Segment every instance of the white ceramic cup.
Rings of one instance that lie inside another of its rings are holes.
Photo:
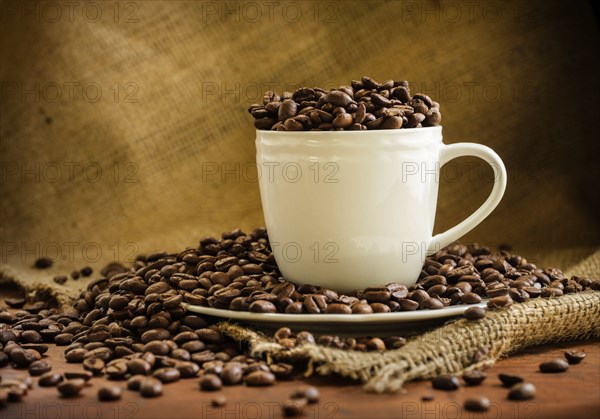
[[[276,261],[284,277],[294,283],[319,285],[342,292],[395,282],[410,286],[416,282],[426,256],[458,239],[485,219],[502,199],[506,186],[506,169],[500,157],[488,147],[473,143],[442,144],[442,126],[424,128],[366,131],[286,132],[257,130],[256,143],[260,190],[266,225]],[[491,194],[477,210],[462,222],[445,232],[432,236],[437,202],[440,167],[449,161],[460,156],[476,156],[488,162],[493,168],[495,180]]]

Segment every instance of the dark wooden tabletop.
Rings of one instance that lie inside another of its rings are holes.
[[[522,418],[600,418],[600,341],[586,341],[540,346],[502,360],[489,370],[487,380],[479,387],[463,387],[453,392],[433,390],[427,381],[410,383],[399,393],[379,395],[366,393],[358,384],[338,378],[320,377],[283,381],[272,387],[255,388],[241,386],[227,387],[218,393],[227,397],[227,404],[222,408],[211,407],[211,400],[217,393],[199,392],[197,379],[186,379],[165,386],[163,396],[155,399],[145,399],[135,392],[125,390],[119,402],[99,402],[96,394],[99,387],[108,381],[102,378],[93,378],[79,397],[72,399],[59,398],[56,388],[39,388],[36,382],[22,402],[9,404],[0,411],[0,418],[112,418],[117,419],[140,418],[238,418],[281,417],[281,406],[293,390],[302,384],[310,383],[319,387],[321,394],[320,403],[306,407],[303,417],[310,418]],[[508,401],[506,388],[501,387],[497,374],[502,372],[520,375],[537,386],[537,396],[534,400],[520,402]],[[571,365],[567,372],[558,374],[543,374],[537,371],[539,363],[562,355],[568,349],[584,350],[588,355],[580,365]],[[63,348],[51,345],[46,357],[57,372],[80,370],[82,365],[66,363],[62,355]],[[465,411],[463,405],[465,398],[484,394],[492,403],[489,412],[477,413]],[[6,367],[0,370],[2,378],[27,376],[26,370],[18,370]],[[423,395],[434,395],[433,401],[421,402]],[[110,382],[124,387],[125,382]]]

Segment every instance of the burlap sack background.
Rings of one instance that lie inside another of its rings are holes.
[[[0,28],[2,89],[0,123],[2,171],[1,228],[2,274],[32,284],[51,284],[52,276],[91,264],[95,268],[114,258],[131,261],[135,253],[178,249],[196,244],[198,237],[240,227],[247,229],[263,224],[258,186],[248,168],[254,160],[254,129],[245,108],[271,86],[279,91],[309,85],[335,86],[366,74],[378,79],[406,79],[441,102],[445,142],[474,141],[493,147],[505,161],[510,175],[507,192],[497,211],[463,240],[495,245],[508,242],[536,263],[566,268],[593,252],[600,243],[599,223],[597,102],[600,47],[598,27],[588,2],[536,1],[495,2],[417,1],[280,2],[269,6],[259,2],[169,1],[83,2],[71,7],[65,2],[3,2]],[[443,173],[436,232],[459,222],[482,202],[491,187],[490,171],[475,160],[460,159]],[[30,269],[38,256],[55,258],[55,267],[44,271]],[[84,283],[73,281],[58,289],[71,295]],[[221,178],[223,164],[237,172]]]

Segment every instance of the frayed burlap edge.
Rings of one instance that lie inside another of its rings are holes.
[[[483,320],[471,322],[462,319],[445,325],[435,330],[413,338],[402,348],[379,353],[351,351],[326,347],[314,344],[307,344],[291,349],[287,349],[261,334],[230,323],[219,323],[220,330],[237,340],[249,343],[252,355],[283,362],[307,360],[309,365],[306,376],[315,372],[322,375],[335,374],[358,380],[365,384],[365,390],[381,393],[397,391],[406,382],[421,378],[429,378],[446,373],[459,374],[466,370],[492,366],[501,356],[516,352],[530,346],[546,343],[600,337],[600,292],[585,292],[548,299],[536,299],[501,310],[489,312]]]

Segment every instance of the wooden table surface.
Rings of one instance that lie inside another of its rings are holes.
[[[117,402],[99,402],[96,397],[97,389],[108,381],[102,378],[93,378],[79,397],[70,399],[59,398],[56,388],[39,388],[35,379],[34,387],[20,403],[10,403],[0,411],[0,418],[120,418],[238,418],[281,417],[281,405],[295,388],[304,383],[309,383],[320,387],[321,402],[306,409],[303,416],[307,418],[500,418],[600,418],[600,344],[597,340],[540,346],[500,361],[490,371],[487,379],[480,387],[462,387],[453,393],[433,390],[427,381],[408,383],[400,393],[379,395],[367,393],[355,383],[337,378],[318,377],[304,380],[283,381],[272,387],[255,388],[242,386],[227,387],[218,393],[199,392],[197,379],[186,379],[165,386],[163,396],[155,399],[144,399],[136,392],[125,390],[123,398]],[[507,400],[507,390],[500,386],[497,376],[500,372],[519,374],[537,387],[537,397],[531,401],[515,402]],[[538,371],[539,362],[562,356],[566,349],[581,349],[588,355],[580,365],[572,365],[565,374],[543,374]],[[82,368],[80,364],[67,364],[62,355],[63,348],[51,345],[46,357],[58,372],[78,370]],[[464,399],[475,395],[486,395],[493,405],[487,413],[466,412],[462,406]],[[6,367],[0,370],[3,378],[26,376],[27,372]],[[226,395],[227,405],[220,408],[212,407],[210,401],[215,394]],[[434,400],[422,403],[421,396],[433,394]],[[125,388],[125,382],[110,382]]]

